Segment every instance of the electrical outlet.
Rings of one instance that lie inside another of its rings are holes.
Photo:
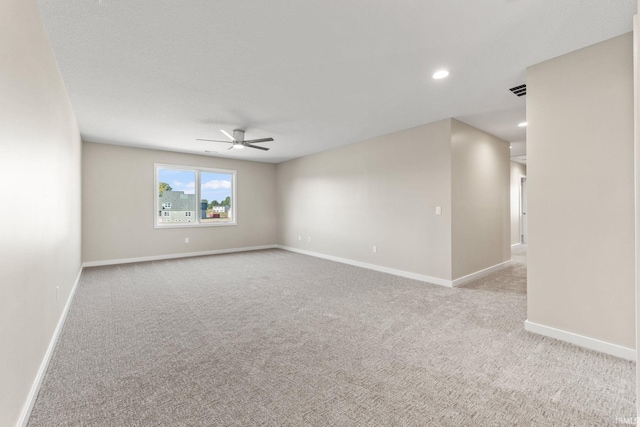
[[[301,241],[301,235],[297,236],[299,237],[298,240]]]
[[[438,205],[435,209],[436,216],[437,215],[441,215],[442,211],[442,208],[439,206]]]
[[[311,240],[311,238],[309,235],[308,237],[308,241],[310,244]]]
[[[372,252],[375,253],[377,253],[377,247],[375,244],[372,248]]]
[[[59,287],[56,287],[56,302],[59,301]]]
[[[185,243],[189,243],[189,239],[187,236],[185,239]]]

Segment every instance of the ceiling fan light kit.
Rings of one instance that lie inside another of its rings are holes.
[[[241,129],[233,129],[233,136],[223,129],[220,131],[231,140],[229,141],[217,140],[199,139],[195,139],[199,141],[215,142],[228,143],[232,144],[228,150],[235,149],[243,149],[244,147],[248,147],[266,151],[270,148],[258,146],[253,144],[257,143],[274,141],[274,138],[262,138],[250,140],[244,140],[245,131]]]

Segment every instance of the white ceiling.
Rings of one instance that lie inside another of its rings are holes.
[[[90,141],[202,154],[207,150],[219,151],[219,156],[276,163],[452,116],[524,147],[525,131],[516,124],[525,119],[525,98],[513,95],[508,89],[525,82],[526,67],[632,30],[632,17],[636,10],[636,0],[336,0],[314,1],[277,0],[263,1],[237,0],[92,0],[78,1],[38,0],[39,8],[71,100],[83,138]],[[224,139],[221,128],[230,132],[235,128],[246,129],[246,139],[273,136],[269,152],[249,149],[226,151],[227,144],[199,142],[195,138]],[[452,71],[447,79],[436,81],[430,76],[441,67]]]

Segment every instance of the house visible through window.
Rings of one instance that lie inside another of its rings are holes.
[[[236,225],[235,213],[236,199],[236,171],[227,170],[155,164],[156,217],[155,227]]]

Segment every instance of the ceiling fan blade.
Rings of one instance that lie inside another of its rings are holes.
[[[226,136],[232,141],[236,141],[228,132],[222,129],[221,128],[221,132]]]
[[[226,150],[230,150],[233,149],[235,144],[233,145],[232,145]]]
[[[231,141],[216,140],[200,139],[195,139],[199,141],[215,142],[230,143],[234,143]]]
[[[265,138],[250,140],[246,140],[243,142],[248,143],[254,143],[267,142],[274,141],[274,139],[269,137],[270,138]]]
[[[252,145],[248,143],[245,142],[243,145],[247,147],[249,147],[254,148],[266,151],[270,150],[269,149],[269,148],[258,146]]]

